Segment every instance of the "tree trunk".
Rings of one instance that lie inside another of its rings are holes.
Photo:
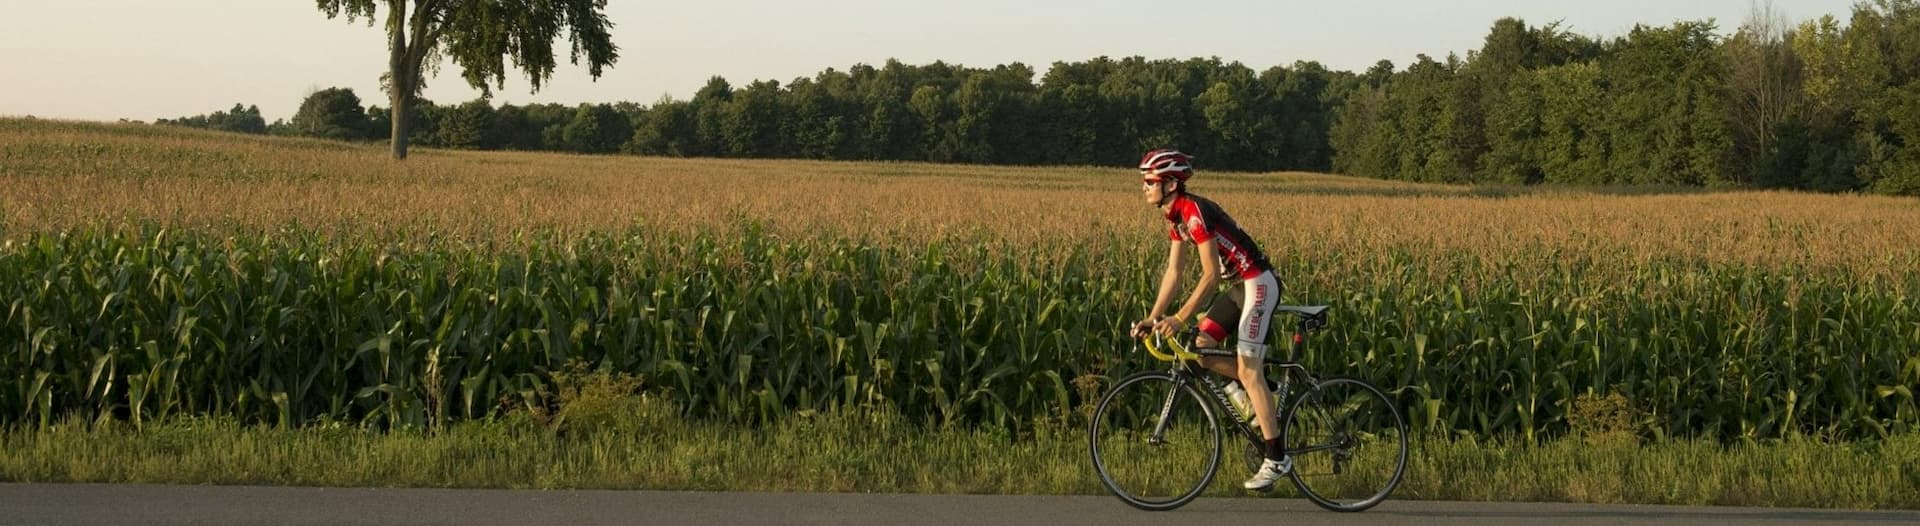
[[[407,4],[406,0],[392,0],[390,4],[389,21],[389,31],[392,36],[390,47],[390,68],[389,79],[391,134],[390,138],[393,158],[397,160],[406,160],[410,128],[407,116],[416,71],[409,67],[407,42],[405,36]]]
[[[396,95],[391,96],[391,147],[393,158],[397,160],[405,160],[407,156],[410,128],[407,116],[410,110],[409,105],[409,97],[397,94],[401,92],[396,91]],[[393,76],[397,77],[401,75],[400,71],[395,71]],[[395,81],[396,86],[401,82]]]

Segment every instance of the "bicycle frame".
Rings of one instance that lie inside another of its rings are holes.
[[[1162,405],[1153,432],[1149,437],[1149,443],[1162,444],[1177,393],[1190,382],[1198,382],[1210,396],[1205,398],[1214,410],[1235,414],[1228,396],[1223,390],[1225,384],[1197,363],[1198,357],[1207,356],[1237,358],[1236,352],[1224,349],[1194,349],[1198,334],[1198,330],[1189,328],[1177,335],[1184,343],[1162,336],[1152,336],[1177,346],[1176,355],[1182,358],[1171,362],[1169,372],[1174,378],[1175,387]],[[1268,356],[1263,359],[1269,373],[1277,371],[1281,374],[1276,379],[1280,385],[1279,400],[1274,408],[1276,421],[1283,416],[1283,407],[1290,399],[1292,382],[1297,379],[1304,382],[1303,390],[1315,389],[1320,380],[1296,360],[1305,350],[1306,334],[1317,327],[1312,319],[1302,316],[1298,320],[1287,358],[1283,360]],[[1233,426],[1249,445],[1258,449],[1265,447],[1265,438],[1257,425],[1249,425],[1243,418],[1232,418]],[[1323,444],[1282,451],[1288,455],[1314,452],[1344,447],[1339,444]]]

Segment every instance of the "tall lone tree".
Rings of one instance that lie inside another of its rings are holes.
[[[386,29],[390,39],[390,68],[386,78],[391,106],[393,158],[406,159],[410,120],[404,117],[412,100],[423,86],[421,73],[430,58],[435,65],[448,56],[463,69],[462,77],[474,88],[490,95],[489,82],[503,89],[508,58],[526,74],[536,92],[555,68],[554,40],[564,31],[571,42],[570,62],[579,64],[584,55],[590,75],[596,79],[618,59],[618,48],[611,41],[609,30],[613,25],[603,13],[607,0],[317,0],[319,9],[331,19],[345,14],[350,23],[364,17],[370,26],[381,3],[387,8]]]

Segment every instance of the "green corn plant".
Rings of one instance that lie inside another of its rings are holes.
[[[634,375],[693,417],[764,423],[794,411],[882,407],[925,425],[1025,426],[1065,418],[1099,392],[1097,380],[1162,366],[1132,349],[1122,328],[1150,302],[1158,247],[1115,231],[1096,243],[1042,250],[972,233],[915,244],[816,235],[784,237],[745,219],[724,231],[700,233],[638,227],[624,232],[527,232],[508,239],[330,235],[295,227],[219,235],[160,229],[88,229],[24,236],[0,243],[0,346],[0,423],[42,425],[69,415],[141,422],[187,414],[216,414],[281,425],[343,420],[377,427],[422,428],[541,407],[554,395],[549,372],[575,360]],[[1580,396],[1621,395],[1643,436],[1760,440],[1790,436],[1872,438],[1911,432],[1920,421],[1912,390],[1920,383],[1920,314],[1910,300],[1920,288],[1915,272],[1872,279],[1808,267],[1756,267],[1674,258],[1639,262],[1603,247],[1583,251],[1542,248],[1543,263],[1487,261],[1486,256],[1361,243],[1344,256],[1363,260],[1334,266],[1305,257],[1276,258],[1288,303],[1331,303],[1335,320],[1302,358],[1320,372],[1366,379],[1390,388],[1420,433],[1543,440],[1569,432],[1567,416]],[[1288,341],[1284,318],[1271,342]]]

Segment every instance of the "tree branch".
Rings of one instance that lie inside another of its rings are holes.
[[[419,85],[418,76],[422,74],[423,61],[429,49],[436,45],[444,24],[434,24],[435,11],[444,7],[444,0],[422,0],[415,5],[410,24],[414,37],[405,57],[405,65],[410,71],[415,80],[410,87],[417,90]]]

